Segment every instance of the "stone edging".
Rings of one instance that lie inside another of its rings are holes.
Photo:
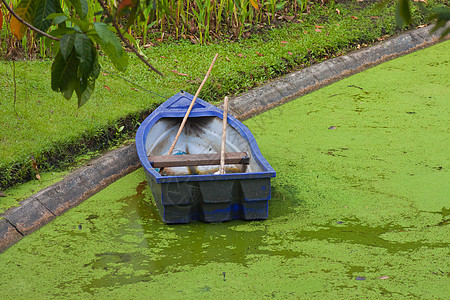
[[[371,67],[426,47],[436,44],[439,40],[439,32],[429,35],[430,27],[426,27],[414,30],[382,42],[376,45],[353,52],[345,56],[334,58],[290,74],[247,92],[229,101],[229,109],[234,116],[241,120],[245,120],[262,112],[283,104],[344,78],[360,72]]]
[[[230,100],[229,105],[230,112],[239,119],[244,120],[318,89],[322,87],[381,63],[409,53],[432,45],[438,42],[438,32],[433,35],[429,34],[429,27],[414,30],[371,47],[360,50],[342,57],[334,58],[293,73],[252,90]],[[20,206],[12,208],[0,215],[0,253],[17,242],[24,236],[30,234],[66,211],[87,199],[113,182],[140,167],[135,144],[133,144],[112,151],[73,172],[61,181],[40,191],[26,200],[21,201]]]
[[[108,153],[71,173],[61,181],[40,191],[26,200],[21,201],[20,206],[12,208],[0,215],[0,253],[18,241],[24,236],[33,232],[49,222],[69,209],[79,204],[104,188],[116,180],[137,169],[141,166],[137,156],[136,148],[134,144],[119,148]]]

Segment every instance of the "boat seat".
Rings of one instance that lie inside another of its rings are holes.
[[[211,154],[192,154],[174,155],[148,156],[149,161],[154,168],[176,167],[185,166],[192,166],[215,165],[220,165],[220,153],[215,153]],[[246,152],[232,152],[228,153],[225,153],[225,164],[249,164],[249,158]]]

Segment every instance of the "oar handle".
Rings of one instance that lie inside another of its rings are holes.
[[[221,158],[220,163],[219,174],[225,174],[225,167],[224,169],[225,163],[225,156],[226,136],[227,125],[228,111],[228,98],[226,95],[224,99],[223,119],[222,135],[221,152]]]
[[[207,80],[210,74],[216,60],[218,56],[218,52],[214,58],[205,77],[202,82],[195,95],[186,113],[180,126],[174,141],[173,142],[169,150],[168,155],[171,155],[174,149],[183,129],[191,111],[200,92],[203,86]]]

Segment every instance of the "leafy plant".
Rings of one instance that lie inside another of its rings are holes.
[[[447,6],[449,5],[436,7],[429,9],[423,4],[428,2],[425,0],[398,0],[397,5],[397,19],[398,23],[402,26],[411,24],[412,20],[411,13],[411,2],[417,5],[430,22],[435,23],[434,27],[432,31],[436,31],[442,28],[441,38],[450,33],[450,26],[447,21],[450,21],[450,8]],[[386,3],[387,1],[383,1]]]
[[[107,56],[119,71],[126,70],[128,62],[128,56],[122,45],[130,49],[152,70],[162,75],[145,58],[140,48],[139,40],[146,46],[148,30],[157,27],[163,41],[165,32],[174,33],[175,37],[188,36],[193,41],[197,40],[202,44],[212,41],[212,35],[220,36],[220,29],[226,25],[233,33],[234,37],[238,38],[260,22],[272,22],[277,14],[277,19],[293,20],[296,16],[282,16],[291,6],[294,14],[310,8],[312,2],[305,0],[247,0],[124,0],[99,0],[95,1],[79,0],[20,0],[12,10],[5,0],[0,0],[4,7],[11,12],[9,30],[18,41],[22,40],[24,49],[30,53],[38,49],[44,57],[49,49],[53,49],[54,59],[52,67],[51,86],[52,90],[62,93],[66,99],[70,99],[75,91],[79,107],[86,103],[92,94],[101,68],[99,61],[99,48]],[[447,5],[429,10],[421,3],[417,3],[435,25],[435,29],[444,28],[443,35],[450,33],[447,22],[450,18],[450,11]],[[397,14],[399,21],[408,24],[411,20],[411,0],[396,0],[398,4]],[[36,41],[44,37],[48,40],[36,46]],[[3,27],[3,13],[0,9],[0,27]],[[33,29],[37,34],[27,34],[27,28]],[[8,48],[15,49],[13,43],[9,41]],[[322,5],[327,1],[321,0]],[[392,0],[384,0],[385,3]]]
[[[119,71],[124,71],[128,63],[128,56],[118,38],[116,33],[126,42],[123,31],[117,26],[117,20],[128,13],[128,20],[135,20],[139,1],[121,1],[113,17],[101,0],[99,3],[110,22],[116,26],[110,26],[106,23],[93,21],[93,14],[90,14],[89,7],[87,0],[64,0],[65,7],[61,5],[60,0],[21,0],[13,10],[2,0],[3,4],[9,9],[12,15],[10,25],[11,31],[17,39],[21,40],[29,27],[38,32],[38,37],[44,36],[53,40],[55,57],[51,69],[51,87],[53,91],[61,92],[66,99],[70,99],[75,91],[78,101],[78,108],[87,102],[92,94],[101,68],[98,59],[97,45],[99,46]],[[127,28],[134,22],[130,21],[126,26]],[[45,33],[52,27],[49,34]],[[130,44],[126,44],[131,48]]]

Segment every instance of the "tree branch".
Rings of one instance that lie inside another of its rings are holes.
[[[97,1],[102,7],[107,16],[111,18],[113,27],[115,28],[120,38],[131,51],[135,53],[137,57],[153,71],[154,71],[160,75],[160,76],[164,77],[164,75],[150,64],[141,54],[139,54],[135,48],[129,42],[123,35],[115,19],[115,16],[113,17],[108,9],[102,0],[97,0]]]
[[[20,22],[32,30],[37,32],[42,35],[50,39],[57,41],[61,40],[44,32],[30,24],[24,20],[15,13],[13,9],[12,10],[6,2],[6,0],[2,0],[2,2],[8,11]]]

